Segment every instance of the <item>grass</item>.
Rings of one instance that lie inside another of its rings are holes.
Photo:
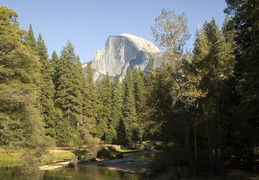
[[[11,153],[13,154],[0,154],[0,166],[13,166],[21,164],[21,162],[19,154],[15,153]]]
[[[43,160],[42,160],[44,164],[50,164],[58,162],[67,161],[68,161],[75,158],[76,157],[74,153],[69,151],[65,152],[66,151],[62,152],[64,151],[60,152],[50,152],[46,154],[43,155]]]
[[[51,150],[50,150],[45,154],[43,156],[42,163],[45,164],[54,164],[60,162],[69,161],[73,159],[78,158],[78,160],[83,160],[86,158],[87,152],[85,149],[79,150],[75,148],[69,147],[56,147]],[[98,154],[99,158],[112,159],[118,158],[122,158],[124,154],[138,152],[138,150],[128,150],[122,149],[118,146],[114,145],[105,145],[99,150]],[[21,161],[19,152],[17,151],[6,151],[2,149],[0,152],[0,166],[14,166],[21,165]]]
[[[70,160],[75,158],[77,154],[73,153],[74,149],[68,148],[63,148],[57,147],[43,155],[43,159],[42,160],[43,164],[49,164],[66,161],[70,161]],[[16,166],[21,165],[21,160],[19,152],[0,152],[0,166]]]

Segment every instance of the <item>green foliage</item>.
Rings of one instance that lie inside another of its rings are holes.
[[[96,119],[95,118],[97,117],[97,95],[96,88],[93,77],[94,76],[94,72],[90,63],[88,63],[87,66],[85,74],[86,75],[85,96],[85,109],[87,117]]]
[[[116,128],[118,127],[120,119],[122,118],[122,112],[123,94],[122,83],[121,83],[118,75],[113,79],[112,90],[112,108],[111,119],[113,127]],[[118,139],[120,138],[119,136]]]
[[[196,97],[195,108],[193,113],[195,115],[192,121],[194,122],[193,130],[194,142],[193,147],[195,152],[194,157],[194,171],[200,172],[201,170],[208,173],[211,175],[215,175],[219,172],[222,162],[220,161],[221,157],[224,152],[224,145],[225,129],[224,129],[227,116],[225,116],[226,110],[229,106],[229,98],[226,97],[229,92],[228,82],[233,76],[234,59],[233,50],[222,34],[214,19],[210,22],[205,22],[203,28],[195,35],[197,36],[195,44],[193,59],[189,67],[189,71],[188,75],[194,84],[195,91],[201,95]],[[213,137],[219,137],[216,139]],[[202,157],[208,157],[203,159]]]
[[[144,135],[145,137],[146,119],[148,115],[147,113],[146,100],[147,102],[146,96],[147,92],[145,88],[145,77],[143,73],[140,69],[134,69],[132,74],[133,78],[134,91],[135,99],[135,103],[136,113],[138,118],[137,123],[137,128],[135,128],[136,133],[135,141],[141,141],[142,143],[143,137]]]
[[[233,94],[236,98],[232,101],[233,105],[232,112],[233,116],[230,124],[235,125],[235,130],[229,127],[232,132],[230,142],[233,143],[233,148],[231,152],[234,156],[235,165],[242,168],[251,170],[255,156],[254,149],[258,144],[259,130],[258,111],[259,105],[258,92],[259,84],[257,79],[258,75],[258,69],[259,65],[258,60],[258,51],[259,37],[258,33],[259,29],[258,24],[259,20],[258,15],[258,1],[250,1],[246,0],[238,1],[234,1],[226,0],[228,7],[226,11],[230,17],[227,24],[226,33],[231,33],[234,40],[234,45],[236,58],[235,71],[236,81],[234,86],[235,90]],[[249,135],[245,133],[249,131]]]
[[[50,136],[54,138],[56,134],[55,129],[56,124],[56,120],[58,117],[58,115],[54,106],[54,85],[52,80],[51,71],[50,61],[48,59],[47,48],[42,37],[40,33],[39,36],[37,40],[37,53],[40,60],[41,65],[41,69],[40,67],[42,78],[40,83],[41,93],[40,97],[41,107],[41,111],[45,125],[46,135]]]
[[[111,144],[116,142],[117,140],[117,133],[114,127],[112,126],[110,126],[107,131],[105,137],[106,138],[106,142]]]
[[[112,112],[112,104],[113,106],[112,97],[112,83],[108,74],[106,74],[101,81],[98,82],[98,92],[99,110],[97,121],[97,137],[101,138],[103,140],[107,143],[111,143],[115,141],[116,139],[116,133],[114,133],[114,125],[111,118]]]
[[[57,122],[57,127],[58,137],[59,135],[57,144],[60,146],[64,146],[79,145],[81,140],[80,139],[79,124],[82,123],[83,109],[83,77],[84,79],[83,73],[82,66],[74,52],[74,48],[70,42],[68,42],[66,47],[64,47],[61,53],[57,75],[56,94],[55,102],[57,107],[61,110],[63,119]]]
[[[118,123],[118,126],[116,127],[117,139],[117,144],[123,145],[127,145],[128,142],[127,137],[125,123],[123,119],[121,118]]]
[[[88,143],[89,145],[89,141],[92,141],[92,136],[94,136],[97,134],[96,127],[96,120],[98,116],[97,112],[98,112],[97,96],[96,91],[96,87],[94,83],[93,76],[93,70],[90,63],[86,65],[88,66],[87,67],[86,72],[83,73],[84,76],[86,76],[85,83],[83,83],[83,117],[82,121],[80,125],[80,129],[83,139],[87,145]]]
[[[138,69],[129,70],[125,78],[121,80],[117,75],[113,80],[107,73],[99,82],[94,83],[94,73],[90,62],[84,72],[72,45],[69,41],[61,52],[60,58],[54,51],[50,60],[48,58],[47,48],[40,34],[36,42],[31,24],[27,32],[20,29],[17,20],[17,13],[5,7],[0,7],[0,94],[0,146],[4,149],[21,149],[21,156],[24,167],[28,172],[41,163],[42,155],[53,143],[54,138],[58,146],[73,146],[86,147],[90,150],[89,158],[95,158],[100,147],[100,141],[125,145],[133,144],[147,140],[158,140],[167,145],[166,154],[155,160],[156,171],[173,170],[176,174],[178,166],[188,166],[189,175],[216,175],[227,166],[252,170],[253,161],[256,157],[255,148],[258,144],[258,84],[258,46],[259,42],[258,33],[258,2],[245,0],[239,1],[226,0],[228,7],[225,11],[230,15],[226,19],[222,32],[214,20],[205,23],[197,33],[192,55],[183,54],[185,41],[189,38],[187,19],[184,14],[178,15],[171,11],[162,10],[161,14],[155,21],[155,26],[151,28],[157,43],[162,50],[161,66],[155,70],[151,65],[146,75]],[[110,149],[104,149],[103,154],[110,158],[116,158],[116,152]]]
[[[30,24],[28,32],[26,33],[24,38],[25,40],[25,46],[29,48],[36,54],[38,53],[36,53],[37,51],[37,44],[34,34],[32,27],[32,25]]]
[[[50,61],[51,70],[50,68],[52,80],[54,85],[55,91],[56,92],[57,87],[58,73],[60,65],[59,57],[58,56],[56,52],[57,51],[53,51]]]
[[[14,11],[10,10],[5,7],[0,7],[0,17],[1,21],[0,36],[1,47],[0,48],[0,65],[1,69],[0,92],[3,96],[0,97],[0,140],[1,147],[18,148],[23,148],[28,156],[32,155],[34,159],[28,164],[35,165],[41,161],[42,154],[43,154],[48,146],[48,144],[45,136],[44,125],[40,111],[41,106],[39,103],[40,90],[38,86],[40,83],[41,75],[39,70],[40,68],[40,63],[38,58],[31,49],[22,44],[21,33],[22,32],[19,28],[16,19],[17,15]],[[29,158],[25,158],[22,162],[26,165],[28,161],[25,161]]]
[[[128,142],[132,141],[133,132],[131,127],[137,126],[137,117],[135,101],[134,88],[132,73],[131,71],[128,71],[128,73],[124,80],[124,84],[123,109],[123,118],[124,124],[126,131],[126,136]]]
[[[100,148],[97,154],[98,159],[99,158],[114,159],[122,158],[123,156],[123,154],[124,152],[118,149],[111,145],[111,147],[109,144],[108,146],[104,146]]]
[[[155,19],[155,25],[156,26],[152,27],[152,31],[158,46],[159,47],[161,48],[164,53],[165,51],[165,58],[167,54],[170,55],[180,53],[182,53],[184,45],[189,38],[190,36],[187,24],[187,19],[183,12],[181,15],[177,15],[172,11],[167,11],[163,9],[160,16],[159,17]]]

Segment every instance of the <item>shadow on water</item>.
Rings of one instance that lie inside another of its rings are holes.
[[[81,180],[123,180],[136,180],[138,179],[136,175],[108,170],[107,168],[98,166],[96,165],[79,165],[73,168],[65,168],[54,170],[44,171],[40,171],[40,170],[32,174],[26,175],[25,175],[20,172],[18,167],[10,167],[0,168],[0,179],[3,180],[60,180],[69,179],[74,180],[72,179]]]

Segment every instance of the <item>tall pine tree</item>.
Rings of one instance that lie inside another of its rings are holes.
[[[99,112],[97,120],[97,136],[103,140],[108,143],[111,143],[115,141],[117,135],[115,129],[114,129],[111,117],[112,113],[112,85],[111,80],[108,74],[106,74],[103,78],[98,84],[98,99],[100,104],[99,105]]]
[[[46,134],[54,138],[56,134],[55,129],[57,116],[54,105],[54,85],[52,79],[51,69],[50,62],[48,58],[47,49],[43,39],[42,38],[41,34],[40,33],[37,40],[37,53],[41,63],[41,70],[42,80],[40,85],[41,91],[41,95],[40,99],[42,108],[41,111],[45,124]]]
[[[83,138],[86,144],[97,134],[96,127],[96,120],[98,116],[97,111],[98,113],[98,110],[96,86],[95,86],[93,78],[94,72],[92,68],[90,63],[88,63],[87,66],[86,70],[85,70],[83,78],[87,78],[85,80],[84,87],[84,91],[83,96],[84,94],[83,111],[83,120],[81,126],[81,133],[82,131]]]
[[[60,146],[69,146],[78,145],[81,143],[81,139],[79,129],[79,125],[82,121],[83,111],[82,113],[83,108],[82,81],[83,74],[82,73],[82,67],[80,62],[78,56],[75,55],[74,48],[68,40],[67,46],[62,49],[60,59],[59,61],[60,65],[57,73],[56,96],[55,102],[57,107],[62,111],[63,116],[62,120],[58,122],[57,127],[57,144]]]
[[[228,7],[225,11],[230,17],[228,24],[230,28],[228,32],[234,32],[236,63],[235,69],[236,83],[236,98],[234,102],[236,108],[233,117],[233,125],[235,125],[235,132],[232,133],[233,152],[235,157],[233,164],[241,168],[251,170],[255,156],[255,147],[258,146],[259,138],[259,112],[259,101],[258,94],[259,84],[257,79],[259,75],[258,71],[259,65],[258,57],[259,55],[258,47],[259,41],[259,25],[258,27],[259,19],[258,13],[259,9],[259,4],[258,0],[242,0],[236,1],[230,0],[226,0]]]
[[[121,125],[122,119],[122,111],[123,95],[122,84],[118,75],[117,74],[113,80],[112,93],[112,112],[111,117],[112,125],[115,129],[117,134],[116,143],[124,144],[123,143],[123,142],[125,139],[125,128],[122,123]]]
[[[132,77],[133,77],[134,92],[135,98],[135,105],[137,117],[137,122],[138,126],[137,131],[138,131],[137,135],[136,140],[142,142],[145,131],[147,124],[147,117],[148,113],[146,104],[147,98],[146,100],[147,93],[145,87],[145,77],[143,73],[140,69],[135,68],[133,71]]]
[[[197,105],[199,109],[199,118],[195,120],[195,124],[200,123],[199,131],[203,133],[198,133],[200,140],[206,142],[203,146],[203,149],[197,150],[197,144],[195,144],[195,153],[197,153],[195,159],[197,160],[197,155],[204,156],[206,154],[208,161],[207,162],[202,158],[198,158],[200,160],[199,164],[205,166],[210,169],[211,175],[216,175],[219,170],[222,153],[224,151],[223,146],[224,129],[226,121],[224,114],[225,114],[229,103],[227,96],[229,89],[227,82],[233,75],[234,60],[233,51],[230,44],[226,40],[216,24],[215,20],[213,18],[211,22],[205,22],[202,30],[198,32],[194,50],[194,56],[191,65],[192,68],[190,73],[192,73],[195,80],[192,78],[196,84],[196,88],[201,94]],[[204,145],[206,148],[206,153],[204,151]],[[217,139],[213,138],[217,135]]]
[[[132,72],[133,71],[129,70],[124,80],[124,88],[123,107],[123,122],[125,126],[126,132],[126,136],[128,143],[129,143],[135,140],[135,138],[137,135],[137,115],[135,103],[134,86],[133,81]]]

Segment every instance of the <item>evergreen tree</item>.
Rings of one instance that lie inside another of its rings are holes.
[[[87,117],[95,119],[97,118],[97,96],[96,87],[94,81],[94,72],[92,68],[91,63],[88,63],[87,66],[85,74],[86,74],[86,105]]]
[[[123,107],[123,123],[125,127],[126,131],[126,136],[128,143],[133,141],[137,134],[137,116],[135,103],[134,86],[133,81],[132,72],[129,70],[124,80],[124,88]]]
[[[51,75],[54,86],[55,92],[57,88],[57,86],[58,74],[60,65],[60,61],[58,56],[56,52],[57,51],[53,51],[50,61],[51,71]]]
[[[230,140],[233,145],[232,153],[234,154],[234,159],[233,164],[239,168],[247,169],[251,170],[255,158],[254,149],[258,144],[259,140],[258,136],[259,128],[258,114],[259,104],[258,92],[259,84],[257,78],[259,76],[258,71],[259,64],[258,57],[258,51],[259,37],[258,33],[259,29],[258,25],[259,21],[258,12],[258,0],[248,0],[236,1],[226,0],[228,7],[225,11],[230,17],[228,24],[229,28],[227,32],[234,32],[236,63],[235,68],[236,84],[235,95],[236,97],[233,102],[235,106],[233,117],[233,121],[232,126],[235,126],[235,130],[232,134]],[[249,132],[249,135],[246,133]]]
[[[147,115],[147,108],[146,104],[147,98],[146,100],[147,93],[145,87],[145,83],[144,81],[145,77],[143,73],[140,69],[138,69],[134,68],[132,76],[133,76],[134,91],[135,97],[135,105],[137,117],[138,130],[137,139],[135,140],[140,140],[138,141],[142,142],[146,127]]]
[[[40,61],[41,65],[41,69],[42,81],[40,85],[41,91],[41,98],[40,96],[41,105],[42,109],[41,110],[44,122],[45,122],[46,135],[48,135],[52,137],[55,137],[56,132],[55,131],[56,124],[55,120],[57,119],[57,115],[55,111],[54,102],[54,85],[52,80],[50,63],[48,59],[47,49],[40,33],[37,40],[37,51]]]
[[[85,143],[88,144],[90,140],[91,142],[92,137],[96,135],[97,134],[96,129],[96,120],[98,116],[97,113],[97,98],[96,89],[93,78],[93,70],[90,63],[87,64],[86,72],[84,72],[85,77],[84,90],[84,100],[83,113],[83,117],[84,117],[81,125],[81,129]]]
[[[18,149],[25,152],[22,153],[24,168],[31,168],[36,167],[40,162],[40,160],[47,147],[47,143],[44,130],[44,124],[39,109],[39,102],[38,102],[40,91],[38,87],[40,76],[40,65],[38,57],[34,55],[31,50],[22,44],[23,39],[21,37],[22,32],[19,28],[17,20],[18,16],[16,12],[5,7],[0,7],[0,85],[0,92],[3,96],[0,96],[0,145],[4,148],[20,148]]]
[[[56,106],[62,111],[63,115],[62,120],[58,122],[57,127],[58,142],[56,143],[60,146],[68,146],[79,145],[81,142],[79,130],[79,125],[82,121],[82,113],[83,103],[82,86],[83,88],[82,79],[83,75],[82,74],[82,67],[80,62],[78,56],[76,56],[74,52],[74,48],[68,40],[67,46],[63,48],[61,52],[59,69],[57,76],[57,83],[56,102]]]
[[[122,85],[121,83],[118,75],[117,74],[113,80],[112,93],[112,108],[111,119],[112,125],[115,129],[117,133],[117,138],[116,142],[123,142],[125,137],[125,127],[122,129],[121,130],[119,124],[122,119],[122,110],[123,96]]]
[[[234,60],[233,51],[230,44],[225,39],[214,19],[209,23],[205,22],[203,29],[197,33],[197,37],[194,50],[194,56],[191,65],[191,73],[193,73],[192,80],[196,81],[196,89],[200,90],[201,96],[197,105],[199,107],[200,111],[198,119],[200,126],[200,132],[204,132],[198,134],[200,140],[206,142],[203,146],[203,150],[197,151],[197,144],[195,144],[195,159],[203,160],[199,162],[199,163],[210,168],[210,173],[215,176],[218,172],[220,164],[221,154],[223,150],[223,135],[224,130],[223,128],[226,121],[224,118],[225,110],[229,101],[226,95],[229,88],[227,85],[227,80],[233,76],[233,70]],[[210,161],[209,162],[203,161],[206,159],[196,157],[201,153],[203,158],[206,153],[202,152],[204,150],[204,146],[206,146],[207,157]],[[197,119],[195,119],[195,124],[197,124]],[[217,139],[213,138],[217,135]],[[207,142],[204,140],[207,139]]]
[[[164,65],[157,69],[154,77],[154,81],[155,85],[154,84],[153,89],[151,92],[151,96],[153,96],[149,99],[151,107],[151,131],[154,136],[155,134],[154,138],[161,141],[165,143],[168,143],[172,141],[172,132],[173,134],[172,127],[173,116],[172,107],[172,96],[171,92],[172,88],[172,80],[170,77],[170,73],[169,71],[170,69],[168,65]]]
[[[147,128],[148,128],[147,135],[150,139],[154,139],[154,135],[158,134],[160,133],[156,133],[156,130],[159,129],[158,126],[154,126],[155,122],[154,118],[156,109],[156,105],[157,101],[156,96],[157,95],[156,90],[157,86],[156,85],[156,78],[158,70],[157,72],[156,68],[155,70],[151,64],[149,67],[145,81],[146,90],[147,92],[146,96],[147,102],[146,100],[148,110],[147,113],[148,114],[147,117],[148,121]]]
[[[24,40],[25,38],[25,45],[30,48],[33,52],[37,54],[36,51],[37,53],[37,44],[36,39],[34,35],[33,29],[31,24],[30,23],[29,29],[27,33],[27,35],[26,33]]]
[[[114,129],[111,117],[112,111],[112,85],[111,80],[108,74],[107,73],[99,83],[98,86],[98,90],[99,108],[99,113],[97,121],[97,137],[102,138],[100,139],[105,140],[106,143],[111,143],[115,141],[117,135],[115,129]]]

